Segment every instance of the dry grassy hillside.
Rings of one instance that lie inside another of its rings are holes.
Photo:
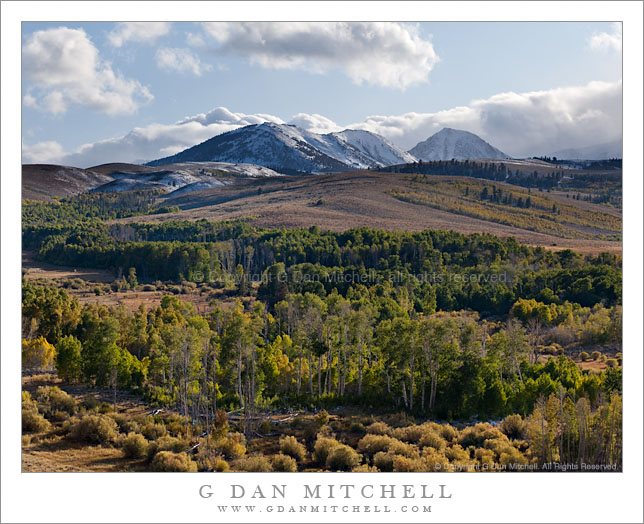
[[[22,168],[22,198],[27,199],[51,201],[55,197],[67,197],[88,191],[112,180],[110,176],[101,172],[66,166],[43,164],[24,164]]]
[[[613,223],[621,218],[619,211],[597,204],[570,200],[566,203],[572,211],[594,215],[595,227],[584,231],[585,238],[579,238],[579,225],[567,225],[563,218],[556,218],[561,234],[526,229],[530,223],[523,227],[486,219],[466,215],[456,209],[427,205],[426,201],[408,201],[395,197],[412,191],[433,192],[426,183],[420,188],[410,175],[363,171],[319,176],[253,180],[233,185],[196,192],[165,200],[165,205],[176,205],[182,208],[182,212],[159,215],[129,218],[121,221],[137,221],[196,220],[201,219],[218,220],[251,217],[253,224],[270,227],[308,227],[312,225],[337,231],[364,226],[389,230],[408,230],[437,229],[452,230],[464,233],[489,233],[499,236],[513,236],[523,243],[557,249],[571,248],[579,252],[594,253],[604,251],[621,252],[621,240],[607,240],[602,222]],[[473,185],[485,183],[476,179],[449,177],[428,177],[444,183],[460,180]],[[496,182],[496,186],[508,192],[527,192],[524,188]],[[558,198],[532,189],[533,198]]]

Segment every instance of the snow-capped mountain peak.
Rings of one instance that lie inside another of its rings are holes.
[[[340,171],[351,169],[377,168],[389,165],[416,161],[413,157],[382,137],[371,132],[359,130],[347,130],[335,133],[317,134],[292,125],[267,122],[257,125],[250,125],[212,138],[203,143],[188,149],[174,156],[153,161],[148,165],[160,165],[179,162],[212,161],[249,163],[287,171],[317,172]]]
[[[408,152],[417,158],[425,161],[448,160],[454,159],[458,160],[488,158],[486,159],[501,159],[510,158],[506,154],[491,145],[476,135],[470,132],[448,128],[443,128],[442,130],[419,143]]]

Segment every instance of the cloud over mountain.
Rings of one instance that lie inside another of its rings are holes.
[[[382,135],[401,148],[408,149],[447,126],[477,134],[511,156],[522,157],[548,153],[565,148],[577,148],[621,139],[622,104],[621,83],[592,82],[584,86],[567,87],[526,93],[502,93],[486,99],[476,100],[469,105],[432,113],[408,113],[401,115],[370,116],[363,121],[342,126],[321,115],[296,114],[289,122],[304,130],[319,133],[333,132],[346,128],[367,130]],[[258,113],[254,114],[234,113],[222,106],[208,112],[190,116],[172,124],[153,124],[135,129],[123,136],[84,145],[75,152],[63,154],[50,143],[47,147],[36,144],[24,147],[23,151],[32,151],[39,147],[39,158],[43,158],[44,152],[50,150],[70,166],[86,167],[106,162],[148,160],[168,156],[222,133],[248,125],[266,122],[285,123],[282,119],[274,115]]]
[[[349,127],[368,130],[383,135],[401,147],[409,148],[445,127],[450,127],[469,131],[494,144],[505,152],[516,157],[536,155],[567,147],[576,147],[614,140],[621,137],[622,117],[622,82],[591,82],[586,85],[523,93],[508,92],[495,95],[489,98],[473,101],[470,105],[432,113],[409,113],[393,116],[370,116],[364,122],[354,124]]]
[[[135,128],[126,135],[110,138],[81,146],[77,151],[64,154],[57,153],[56,160],[70,165],[88,167],[99,164],[117,161],[140,162],[171,155],[214,136],[248,125],[266,122],[284,123],[280,118],[269,115],[233,113],[225,108],[216,108],[209,112],[187,117],[173,124],[154,124]],[[23,161],[33,157],[31,151],[40,151],[53,150],[51,144],[47,147],[36,145],[28,146],[23,145]],[[44,158],[41,153],[38,158]]]

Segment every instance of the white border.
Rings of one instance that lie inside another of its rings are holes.
[[[233,521],[236,515],[216,513],[213,500],[198,499],[197,490],[201,484],[212,484],[218,501],[227,495],[230,483],[254,484],[287,483],[292,490],[305,483],[448,484],[454,499],[434,502],[432,514],[315,514],[262,513],[259,522],[313,521],[395,522],[402,521],[483,522],[642,522],[642,178],[642,2],[289,2],[175,2],[2,2],[2,156],[1,160],[2,214],[2,456],[2,522],[206,522]],[[21,20],[148,20],[153,19],[169,20],[433,20],[549,20],[623,21],[624,49],[624,319],[625,332],[624,439],[624,474],[552,474],[548,473],[492,475],[460,474],[296,474],[191,474],[20,474],[20,415],[19,411],[20,321],[20,121],[21,101],[20,70]],[[234,521],[248,522],[260,516],[240,512]]]

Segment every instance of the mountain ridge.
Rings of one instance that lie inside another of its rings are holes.
[[[414,157],[377,134],[362,130],[345,130],[338,132],[323,134],[313,133],[289,124],[278,124],[266,122],[247,126],[216,136],[172,156],[151,161],[145,164],[151,166],[192,161],[219,161],[235,163],[243,162],[278,169],[303,172],[329,172],[382,167],[403,162],[415,161]]]

